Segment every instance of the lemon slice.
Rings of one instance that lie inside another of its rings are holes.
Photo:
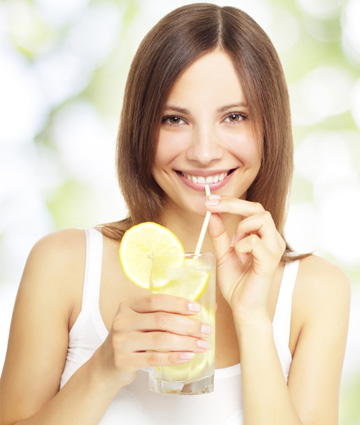
[[[150,288],[150,277],[152,264],[149,256],[166,254],[172,264],[182,265],[184,250],[181,243],[174,233],[168,229],[156,223],[150,222],[145,222],[134,226],[127,230],[124,235],[120,244],[119,253],[119,257],[121,265],[126,276],[137,285],[143,288]],[[168,280],[162,282],[163,285],[168,283]]]

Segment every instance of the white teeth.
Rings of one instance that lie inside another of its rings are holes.
[[[229,175],[230,171],[229,172],[218,174],[217,175],[204,177],[205,176],[193,176],[183,173],[181,173],[184,177],[196,184],[211,184],[223,181],[225,177]]]

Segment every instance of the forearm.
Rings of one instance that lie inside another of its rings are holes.
[[[272,325],[270,320],[255,324],[238,326],[237,330],[240,348],[240,352],[242,368],[242,380],[244,423],[246,425],[301,425],[302,423],[293,405],[287,385],[283,373],[274,342]]]
[[[58,393],[52,398],[35,414],[26,419],[14,421],[6,418],[13,416],[10,414],[5,418],[4,425],[73,425],[95,425],[99,424],[109,405],[119,389],[119,388],[114,382],[106,381],[102,375],[95,358],[93,357],[87,362],[75,373]]]

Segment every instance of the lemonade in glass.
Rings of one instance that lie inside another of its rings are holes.
[[[199,394],[212,392],[214,387],[215,339],[215,311],[216,297],[215,290],[216,286],[215,271],[215,255],[211,253],[192,254],[186,253],[179,257],[164,254],[151,256],[152,266],[150,282],[150,291],[155,294],[168,294],[183,297],[196,302],[202,306],[201,310],[194,318],[211,326],[213,331],[209,338],[210,348],[205,353],[196,353],[193,359],[185,364],[160,367],[154,367],[150,369],[150,389],[159,393],[176,394]]]

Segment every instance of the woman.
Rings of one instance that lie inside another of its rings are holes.
[[[2,424],[168,424],[239,424],[334,425],[338,423],[338,400],[349,313],[349,284],[341,271],[321,258],[310,255],[296,256],[283,239],[286,202],[292,175],[292,143],[287,92],[281,66],[272,44],[261,29],[249,16],[237,9],[206,4],[193,4],[175,10],[160,21],[142,42],[132,64],[127,83],[119,132],[117,157],[119,180],[129,211],[128,219],[86,231],[68,230],[49,235],[35,245],[26,264],[15,307],[6,361],[2,378]],[[216,252],[218,277],[215,393],[190,397],[166,396],[148,392],[146,367],[185,363],[192,353],[206,351],[208,335],[213,331],[192,318],[197,306],[170,296],[151,296],[127,280],[118,262],[118,246],[124,231],[132,225],[145,221],[159,222],[174,231],[188,252],[194,250],[206,209],[212,212],[208,235],[202,250]],[[212,195],[205,200],[204,180],[210,184]]]

